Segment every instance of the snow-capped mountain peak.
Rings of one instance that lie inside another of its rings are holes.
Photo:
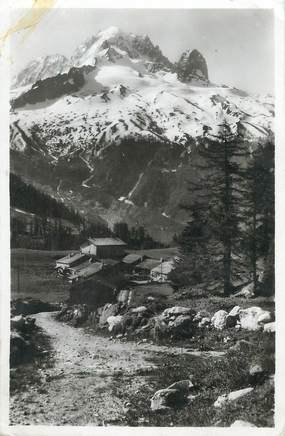
[[[72,58],[72,64],[77,67],[80,67],[84,65],[95,65],[100,59],[105,57],[109,60],[114,62],[117,58],[128,57],[131,59],[140,59],[144,62],[148,70],[153,71],[160,69],[170,70],[172,66],[171,62],[164,56],[158,46],[154,46],[150,39],[147,35],[141,36],[130,33],[126,33],[116,27],[112,26],[102,31],[99,31],[96,35],[89,38],[77,48]]]
[[[152,42],[147,35],[141,36],[125,32],[115,27],[110,27],[89,38],[78,47],[70,60],[60,55],[37,59],[20,74],[19,83],[28,85],[12,90],[11,133],[11,154],[14,167],[21,173],[24,159],[38,183],[73,205],[90,213],[100,207],[100,215],[110,223],[127,218],[132,224],[140,218],[144,223],[148,221],[154,233],[160,232],[162,240],[166,224],[176,232],[180,214],[178,205],[185,191],[184,179],[188,177],[195,154],[195,148],[202,140],[220,141],[222,127],[226,122],[232,133],[253,146],[267,139],[273,132],[274,102],[270,96],[254,96],[230,86],[216,85],[210,82],[206,60],[198,50],[186,50],[176,64],[172,64]],[[177,206],[171,203],[177,197]]]
[[[43,57],[39,57],[32,61],[18,74],[14,80],[14,86],[16,87],[25,86],[50,77],[67,72],[71,65],[67,57],[58,53],[53,55],[48,55]]]

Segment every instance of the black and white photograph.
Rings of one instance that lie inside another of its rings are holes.
[[[275,426],[276,340],[275,302],[276,90],[275,10],[271,8],[214,8],[178,8],[120,8],[84,7],[84,0],[75,7],[57,7],[57,1],[33,1],[31,8],[10,8],[11,25],[1,40],[2,46],[9,44],[9,223],[5,231],[11,249],[7,255],[10,266],[7,311],[9,322],[9,428],[43,426],[108,427],[148,427],[189,428],[232,428],[244,435],[253,428],[267,428],[270,436]]]

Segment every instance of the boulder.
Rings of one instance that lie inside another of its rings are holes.
[[[99,324],[100,326],[104,326],[107,322],[107,320],[109,317],[117,315],[118,311],[118,304],[112,304],[108,303],[104,305],[101,311],[99,319]]]
[[[253,391],[253,387],[249,387],[247,388],[242,389],[235,391],[233,391],[228,394],[224,394],[218,397],[214,404],[215,409],[216,408],[220,408],[224,406],[229,403],[233,402],[247,395]]]
[[[259,364],[252,364],[249,369],[249,373],[250,383],[253,385],[255,385],[263,383],[265,379],[266,374],[264,368]]]
[[[214,328],[221,330],[225,328],[227,323],[227,319],[228,313],[224,310],[218,310],[213,316],[211,320],[211,322]]]
[[[230,426],[231,427],[256,427],[255,425],[247,421],[241,420],[237,420],[233,422]]]
[[[192,309],[188,307],[175,306],[170,308],[165,309],[162,313],[162,317],[165,318],[171,317],[173,316],[175,317],[181,315],[191,315],[194,317],[195,315],[193,310]]]
[[[270,321],[271,319],[271,315],[269,311],[264,310],[259,307],[251,307],[249,308],[240,310],[239,314],[241,327],[243,329],[255,331],[255,330],[259,330],[263,328],[263,324]]]
[[[151,408],[153,411],[167,409],[180,403],[185,403],[190,391],[193,386],[192,380],[182,380],[172,384],[168,388],[157,391],[151,399]]]
[[[192,317],[188,315],[180,315],[173,320],[171,319],[168,323],[168,328],[169,334],[173,336],[184,337],[189,337],[193,335],[194,326],[193,325]]]
[[[157,391],[151,399],[151,410],[155,411],[160,410],[168,409],[172,406],[174,406],[176,402],[181,401],[180,396],[179,398],[179,393],[180,392],[175,389],[162,389]]]
[[[119,315],[115,316],[109,316],[107,320],[108,325],[109,325],[108,329],[110,332],[113,331],[114,328],[122,322],[123,318],[123,316]]]
[[[275,322],[270,322],[266,324],[264,324],[263,328],[264,332],[275,332]]]

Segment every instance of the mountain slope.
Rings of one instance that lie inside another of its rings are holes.
[[[65,56],[58,54],[50,55],[45,57],[41,57],[34,60],[29,63],[17,76],[14,81],[14,86],[17,87],[25,86],[34,83],[39,80],[42,80],[67,71],[71,67],[68,60]]]
[[[75,50],[74,54],[67,64],[71,67],[64,73],[55,68],[53,76],[33,83],[28,90],[13,90],[11,118],[11,162],[15,172],[23,176],[24,166],[26,175],[70,204],[90,215],[98,213],[111,224],[123,218],[131,224],[145,224],[153,235],[167,241],[172,234],[182,228],[187,218],[179,208],[179,203],[187,191],[187,180],[195,162],[195,149],[201,138],[218,139],[223,123],[227,122],[233,134],[238,134],[250,144],[261,142],[271,134],[274,114],[273,100],[270,96],[262,97],[249,95],[235,88],[215,85],[210,82],[206,60],[197,50],[186,51],[176,64],[172,64],[148,38],[126,33],[112,27],[90,38]]]

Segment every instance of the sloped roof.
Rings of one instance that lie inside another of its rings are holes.
[[[120,260],[113,259],[109,258],[105,258],[100,261],[102,262],[104,266],[115,266],[119,264],[120,262]]]
[[[144,255],[149,258],[154,259],[160,260],[163,259],[164,261],[172,259],[176,256],[179,256],[180,252],[178,247],[174,247],[170,248],[164,248],[154,249],[136,250],[136,254]],[[125,250],[129,253],[133,253],[133,250],[129,249]]]
[[[173,288],[170,284],[166,283],[161,284],[147,283],[149,284],[144,284],[131,287],[131,289],[134,293],[134,295],[138,294],[139,293],[149,295],[147,294],[158,295],[172,295],[173,293]]]
[[[56,262],[62,263],[65,264],[70,265],[75,262],[86,257],[86,255],[79,252],[75,252],[77,253],[71,253],[64,257],[56,260]]]
[[[87,266],[81,269],[74,274],[73,274],[68,278],[72,280],[80,277],[85,278],[89,277],[98,272],[102,269],[103,265],[101,262],[94,262],[96,263],[91,263]]]
[[[159,260],[155,259],[147,259],[145,260],[136,267],[139,269],[146,269],[150,271],[161,263]]]
[[[76,273],[80,270],[87,267],[91,264],[89,260],[88,260],[86,261],[85,261],[81,263],[78,265],[72,267],[72,269],[75,274],[76,271]]]
[[[123,258],[123,262],[127,264],[132,264],[137,262],[141,260],[142,261],[144,257],[143,255],[139,254],[138,254],[133,253],[129,254]]]
[[[152,269],[151,272],[159,273],[160,274],[164,274],[166,275],[170,273],[174,268],[174,262],[170,261],[169,262],[165,262],[161,263],[157,266]]]
[[[88,241],[92,244],[98,246],[126,246],[127,244],[118,238],[112,238],[108,237],[110,238],[88,238]]]

